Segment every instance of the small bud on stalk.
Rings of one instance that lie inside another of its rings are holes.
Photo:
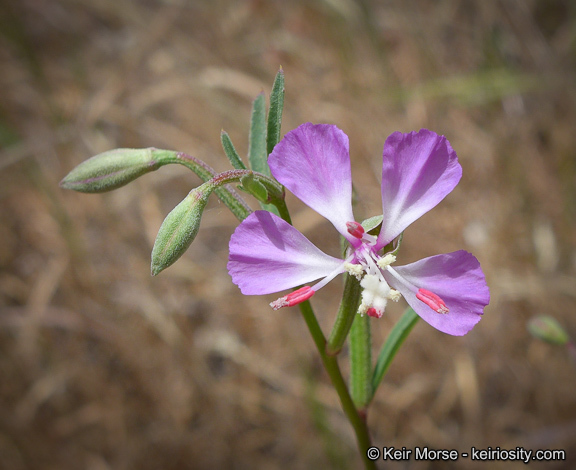
[[[534,337],[552,344],[561,345],[567,344],[570,340],[569,336],[557,320],[549,316],[541,315],[530,320],[527,326],[529,331]]]
[[[206,206],[208,199],[214,188],[211,184],[206,183],[192,190],[166,217],[159,230],[152,252],[151,273],[155,276],[178,260],[189,247],[195,238],[199,230],[202,213]]]
[[[152,148],[144,149],[115,149],[101,153],[83,162],[76,167],[60,182],[60,187],[86,193],[99,193],[113,190],[125,185],[139,177],[147,173],[157,170],[161,165],[157,158],[156,152],[164,152]]]

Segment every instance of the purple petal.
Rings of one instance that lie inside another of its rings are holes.
[[[352,186],[348,136],[334,125],[305,123],[287,134],[275,147],[268,160],[271,171],[275,178],[306,204],[331,222],[342,235],[352,242],[358,243],[347,231],[346,222],[354,221],[351,202]]]
[[[231,238],[229,246],[230,253],[227,267],[234,283],[238,285],[242,293],[248,295],[257,295],[273,293],[294,287],[328,275],[344,263],[322,252],[297,230],[289,224],[273,214],[266,211],[256,211],[248,216],[236,229]]]
[[[382,184],[383,222],[377,245],[378,249],[387,244],[399,235],[404,229],[439,203],[459,182],[462,172],[457,156],[446,138],[426,129],[406,134],[396,132],[389,136],[385,143],[383,155]]]
[[[390,285],[399,290],[411,307],[429,324],[441,331],[453,335],[465,335],[480,320],[485,306],[489,304],[490,294],[483,272],[477,259],[471,253],[461,250],[455,252],[429,257],[408,265],[393,268],[404,279],[400,280],[389,272],[385,272],[385,276]],[[425,289],[439,296],[445,303],[449,310],[446,314],[438,313],[417,298],[413,287],[409,286],[406,281],[417,288]]]

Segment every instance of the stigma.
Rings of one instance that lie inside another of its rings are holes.
[[[401,295],[397,290],[391,289],[383,277],[373,274],[367,274],[362,279],[360,284],[363,289],[361,295],[362,300],[358,310],[359,315],[366,314],[371,317],[380,318],[383,316],[388,300],[398,301]]]
[[[358,239],[362,239],[363,235],[364,235],[365,231],[363,227],[360,223],[353,221],[351,221],[346,223],[347,231],[353,236]]]
[[[301,288],[294,291],[289,294],[278,299],[270,303],[270,305],[274,310],[278,310],[284,307],[290,307],[301,303],[309,299],[314,295],[315,291],[309,286],[305,286]]]
[[[416,293],[416,297],[421,301],[427,305],[433,310],[440,314],[448,314],[449,310],[444,301],[437,295],[425,289],[420,288]]]

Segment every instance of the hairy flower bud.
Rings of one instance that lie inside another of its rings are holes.
[[[125,185],[146,173],[157,170],[161,165],[156,157],[162,152],[152,148],[144,149],[115,149],[101,153],[83,162],[73,169],[60,183],[61,187],[87,193],[99,193],[113,190]]]
[[[195,238],[199,230],[202,213],[206,206],[209,196],[214,188],[206,182],[205,184],[192,190],[168,215],[163,222],[159,230],[152,252],[152,256],[151,269],[152,275],[156,275],[177,261],[189,247]]]
[[[530,320],[527,326],[529,331],[533,336],[546,342],[558,345],[564,345],[568,343],[570,339],[566,332],[556,319],[552,317],[541,315]]]

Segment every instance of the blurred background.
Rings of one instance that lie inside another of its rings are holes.
[[[246,154],[251,101],[262,89],[267,96],[280,64],[287,76],[283,133],[307,121],[338,124],[350,137],[357,220],[381,213],[379,183],[383,143],[390,132],[428,128],[447,136],[458,155],[465,174],[459,186],[436,208],[407,229],[398,263],[464,248],[478,256],[492,291],[484,318],[467,337],[448,337],[420,321],[407,341],[377,393],[368,418],[375,445],[459,449],[495,447],[566,449],[569,461],[547,463],[540,468],[573,468],[576,463],[576,368],[565,348],[542,343],[527,332],[527,321],[538,314],[552,315],[576,336],[576,4],[568,0],[433,1],[317,0],[312,1],[58,0],[6,0],[0,10],[0,469],[262,469],[359,468],[354,438],[297,309],[272,312],[267,305],[275,296],[243,297],[226,272],[227,241],[238,222],[215,197],[211,200],[198,237],[183,259],[154,279],[149,275],[150,252],[162,219],[200,180],[183,167],[166,167],[110,194],[90,195],[61,190],[57,183],[75,166],[92,155],[117,147],[157,147],[186,151],[221,171],[229,168],[220,145],[220,129],[228,131],[241,155]],[[330,224],[289,195],[295,225],[326,252],[338,253],[338,237]],[[325,332],[330,331],[342,286],[334,281],[312,299]],[[478,466],[462,459],[453,465],[412,461],[391,468],[525,468],[521,462],[494,462]],[[401,302],[372,324],[375,355],[404,306]]]

